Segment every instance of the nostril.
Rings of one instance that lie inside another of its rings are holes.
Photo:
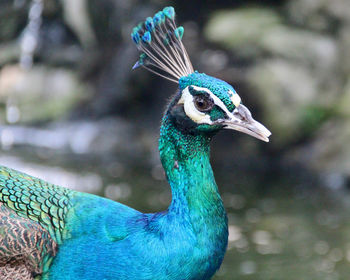
[[[235,109],[235,116],[241,120],[241,121],[246,122],[251,122],[252,120],[252,116],[249,110],[242,104]]]
[[[247,120],[246,116],[237,112],[238,113],[234,113],[234,116],[238,119],[245,122],[246,120],[247,122]]]

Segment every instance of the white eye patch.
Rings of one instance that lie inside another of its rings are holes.
[[[183,90],[182,95],[177,104],[184,104],[184,110],[186,114],[190,119],[199,124],[211,124],[213,123],[210,118],[210,115],[200,111],[195,108],[194,99],[192,95],[189,91],[189,86]],[[209,89],[196,86],[192,86],[193,89],[197,91],[203,91],[209,94],[209,95],[217,106],[223,110],[229,118],[233,117],[232,113],[228,111],[227,107],[225,105],[216,95],[212,93]],[[236,94],[232,94],[231,100],[236,107],[239,105],[241,98]]]
[[[193,97],[189,91],[189,87],[186,87],[183,91],[180,99],[177,104],[183,104],[184,106],[184,110],[187,116],[193,121],[199,124],[212,124],[212,122],[209,115],[196,109],[194,102]]]

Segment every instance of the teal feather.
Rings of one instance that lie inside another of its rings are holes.
[[[146,31],[142,37],[142,40],[143,42],[148,44],[151,43],[151,33],[148,31]]]
[[[141,40],[141,38],[138,32],[138,28],[136,27],[135,26],[132,35],[131,33],[132,40],[133,40],[135,44],[139,44],[140,40]]]
[[[165,17],[164,13],[161,11],[158,12],[154,15],[153,20],[155,26],[159,26],[162,23],[164,23]]]
[[[139,59],[132,68],[133,69],[135,69],[143,65],[147,65],[148,63],[148,58],[146,54],[142,53],[141,52]]]
[[[184,29],[181,25],[180,27],[176,28],[174,32],[176,37],[181,40],[182,40],[182,38],[184,33]]]
[[[163,10],[164,15],[170,19],[174,19],[175,15],[175,11],[173,7],[169,6],[171,7],[165,7]]]
[[[147,17],[149,18],[146,18],[145,24],[146,30],[150,31],[148,32],[153,32],[155,27],[154,24],[153,18],[151,17]]]

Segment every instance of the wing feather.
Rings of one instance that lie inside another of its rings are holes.
[[[33,279],[34,276],[42,273],[45,262],[55,256],[57,251],[57,243],[51,239],[50,234],[39,224],[29,219],[23,218],[19,216],[12,210],[0,203],[0,279]]]
[[[34,279],[35,275],[41,274],[49,266],[50,262],[56,254],[58,245],[61,243],[65,225],[65,218],[70,206],[69,196],[73,191],[54,185],[12,169],[0,166],[0,279]]]

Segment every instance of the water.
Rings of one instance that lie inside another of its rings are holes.
[[[350,260],[349,225],[349,204],[345,201],[350,199],[346,192],[339,196],[328,190],[314,188],[308,189],[286,183],[272,186],[265,194],[244,196],[246,203],[242,208],[236,209],[232,207],[228,208],[230,224],[230,237],[229,248],[222,268],[214,279],[305,279],[346,279],[350,271],[349,264]],[[229,200],[232,194],[227,194]]]
[[[346,279],[350,272],[350,226],[349,222],[350,204],[349,194],[345,189],[336,191],[315,186],[308,183],[296,183],[288,177],[277,180],[265,180],[263,185],[259,184],[260,179],[252,180],[250,174],[241,173],[239,175],[214,166],[216,178],[228,213],[230,230],[228,250],[223,265],[213,280],[238,279],[258,279],[309,280],[314,279],[321,280]],[[67,155],[57,161],[57,156],[37,157],[30,156],[30,161],[22,149],[14,149],[3,153],[0,157],[0,164],[7,165],[64,186],[105,196],[145,212],[152,212],[166,209],[170,201],[170,192],[159,165],[149,168],[127,166],[117,162],[98,164],[95,158],[80,161]]]

